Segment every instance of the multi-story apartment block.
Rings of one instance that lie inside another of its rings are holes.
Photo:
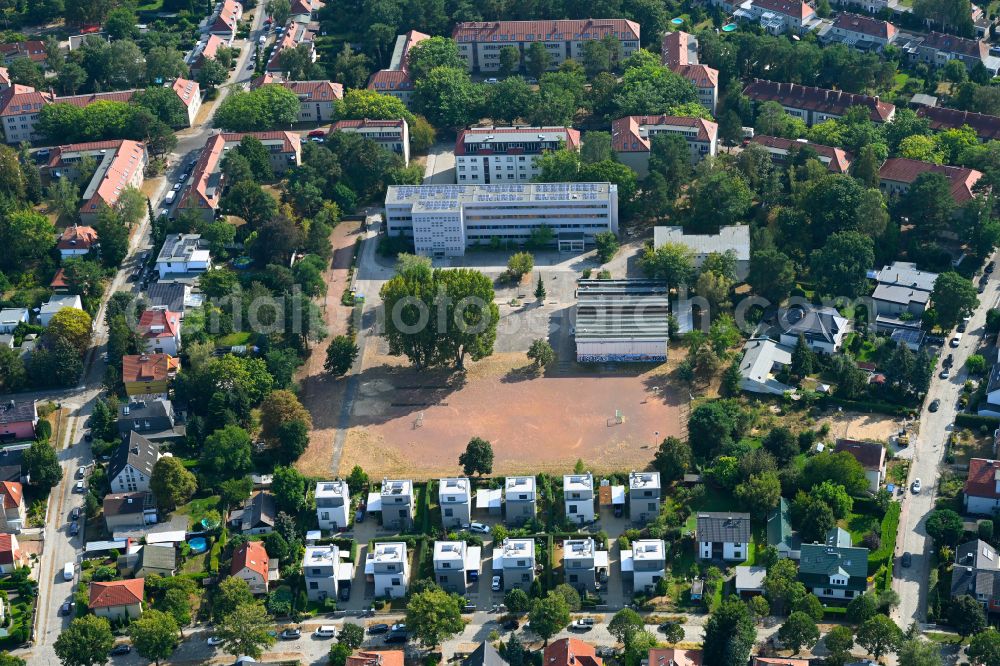
[[[82,159],[89,157],[97,161],[97,168],[82,195],[83,203],[79,211],[81,219],[86,224],[92,224],[103,207],[113,207],[124,190],[129,187],[140,188],[143,182],[144,171],[148,158],[144,144],[128,140],[112,140],[59,146],[52,150],[48,164],[49,173],[55,177],[74,177],[77,173],[77,166]]]
[[[635,523],[644,524],[654,519],[659,515],[661,492],[660,472],[634,472],[629,473],[629,500],[630,520]]]
[[[1000,70],[1000,57],[991,54],[990,45],[984,41],[965,38],[950,34],[933,31],[927,34],[919,36],[901,44],[901,48],[912,61],[925,63],[933,67],[943,67],[949,60],[960,60],[970,71],[977,63],[982,64],[994,77]]]
[[[707,156],[715,156],[717,151],[718,131],[717,123],[699,118],[660,115],[656,116],[625,116],[612,122],[612,146],[619,161],[633,169],[641,177],[648,175],[648,167],[653,135],[664,133],[680,135],[688,143],[692,162],[695,163]]]
[[[411,480],[394,480],[384,479],[381,488],[380,505],[383,527],[401,531],[407,530],[412,526],[414,517],[414,500],[413,485]]]
[[[590,472],[582,474],[563,475],[563,486],[565,509],[565,513],[568,520],[579,525],[589,524],[595,520],[594,502],[595,496],[593,476]]]
[[[446,529],[468,525],[471,521],[472,496],[470,483],[468,478],[442,478],[439,482],[439,488],[438,499],[442,514],[442,525]]]
[[[181,78],[177,78],[172,84],[168,84],[184,105],[189,127],[194,125],[197,114],[201,107],[202,101],[199,84],[195,81]]]
[[[608,183],[532,183],[504,185],[450,185],[388,186],[385,202],[388,235],[412,237],[416,253],[427,256],[446,257],[464,256],[466,247],[488,245],[494,240],[524,244],[530,239],[532,230],[546,226],[555,234],[553,243],[561,251],[581,252],[587,244],[592,244],[594,235],[603,231],[618,232],[617,185]]]
[[[917,115],[928,120],[932,131],[940,131],[952,129],[959,129],[967,125],[974,130],[979,140],[984,142],[1000,138],[1000,116],[990,115],[941,107],[921,105],[917,110]]]
[[[318,525],[321,530],[329,530],[336,531],[347,528],[350,522],[350,495],[347,482],[343,480],[336,480],[332,481],[321,481],[316,484],[314,496],[315,496]]]
[[[412,30],[405,34],[397,36],[389,67],[374,73],[369,80],[367,88],[385,94],[395,97],[408,106],[411,104],[414,87],[408,71],[407,57],[411,48],[425,39],[429,38],[429,35]]]
[[[471,72],[497,72],[500,68],[500,50],[506,46],[515,46],[519,51],[523,65],[530,46],[536,42],[542,43],[550,57],[550,69],[556,70],[566,60],[582,61],[584,44],[590,40],[615,39],[621,44],[620,57],[625,60],[640,48],[640,27],[638,23],[623,19],[581,19],[575,20],[497,21],[457,23],[451,37],[457,42],[459,51]]]
[[[312,601],[322,601],[328,598],[336,600],[338,591],[338,575],[341,564],[339,549],[336,545],[328,545],[322,546],[310,545],[305,548],[305,553],[302,563],[302,570],[306,586],[308,599]]]
[[[691,82],[697,90],[699,102],[715,115],[717,105],[719,73],[717,69],[699,63],[698,56],[698,43],[696,37],[682,31],[666,33],[662,39],[661,48],[661,60],[663,64],[679,75]]]
[[[821,40],[828,43],[841,43],[859,49],[869,51],[879,51],[896,40],[899,31],[894,24],[873,17],[845,12],[837,15],[828,29],[821,34]]]
[[[607,574],[609,560],[607,551],[599,551],[595,540],[591,537],[576,539],[568,539],[564,541],[563,565],[566,583],[582,592],[594,592],[600,588],[601,576]]]
[[[633,542],[631,550],[621,551],[622,573],[632,572],[633,594],[649,593],[654,590],[658,582],[665,576],[666,560],[666,550],[664,541],[656,539],[641,539]]]
[[[870,118],[873,122],[882,123],[891,121],[895,114],[895,106],[882,100],[877,96],[869,96],[790,83],[782,83],[759,79],[755,79],[744,88],[743,94],[758,104],[770,101],[778,102],[787,113],[802,120],[810,126],[830,120],[835,120],[845,115],[850,108],[860,106],[870,109]]]
[[[409,564],[407,556],[407,548],[405,542],[381,542],[374,545],[374,552],[368,554],[366,562],[366,576],[371,576],[374,581],[374,593],[376,597],[399,598],[405,596],[408,585],[409,571]]]
[[[47,55],[44,41],[38,40],[28,40],[21,42],[9,42],[0,44],[0,57],[5,65],[9,65],[16,60],[20,58],[27,58],[39,65],[44,67],[47,59]]]
[[[238,24],[243,14],[243,5],[235,0],[223,0],[218,6],[218,11],[209,19],[208,28],[208,33],[224,38],[228,44],[232,42],[235,38],[238,30]]]
[[[433,565],[435,582],[445,590],[464,595],[467,590],[470,571],[479,571],[479,564],[481,548],[476,546],[470,546],[464,541],[434,541]]]
[[[300,102],[299,114],[297,118],[298,122],[328,122],[334,117],[335,107],[335,102],[343,98],[343,85],[327,80],[297,81],[282,81],[280,76],[267,72],[252,82],[252,88],[258,88],[264,85],[275,84],[283,86],[296,94]]]
[[[493,572],[502,576],[504,592],[516,588],[529,591],[535,578],[535,544],[533,539],[523,539],[505,538],[499,548],[493,548]]]
[[[773,35],[780,35],[789,32],[800,34],[808,31],[818,26],[815,10],[809,5],[801,0],[750,0],[739,5],[734,14],[734,19],[758,23],[769,33]]]
[[[935,173],[943,175],[948,181],[952,199],[958,208],[963,207],[976,196],[974,189],[976,184],[983,176],[982,172],[970,168],[935,164],[906,158],[889,158],[879,170],[879,187],[888,196],[905,194],[918,177],[926,173]]]
[[[534,476],[507,476],[505,482],[504,494],[505,514],[505,522],[510,525],[521,525],[535,518],[537,509],[536,486],[536,480]]]
[[[456,176],[458,184],[485,184],[511,182],[530,182],[540,173],[535,164],[536,158],[546,151],[554,151],[563,146],[571,150],[578,150],[580,146],[580,131],[565,127],[498,127],[489,126],[469,128],[459,132],[455,146]]]
[[[386,119],[351,119],[349,120],[339,120],[332,125],[331,131],[357,133],[377,143],[384,148],[400,155],[403,159],[405,165],[409,165],[410,155],[409,127],[405,119],[390,120]]]
[[[111,492],[120,493],[146,492],[150,491],[150,481],[153,469],[160,456],[160,449],[158,444],[149,440],[133,430],[127,439],[122,441],[109,461],[107,471]]]
[[[282,55],[284,51],[295,49],[301,44],[308,45],[311,61],[316,62],[316,53],[313,32],[309,30],[307,24],[290,22],[284,33],[277,41],[272,51],[272,55],[266,66],[266,72],[278,73],[283,71]]]

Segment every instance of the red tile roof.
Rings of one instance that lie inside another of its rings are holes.
[[[103,582],[90,582],[89,608],[93,609],[140,604],[143,600],[144,588],[144,578]]]
[[[223,5],[209,30],[219,32],[229,30],[235,32],[238,25],[238,17],[242,16],[242,6],[234,0],[225,0]]]
[[[59,268],[50,283],[50,288],[54,289],[65,288],[69,287],[68,283],[66,282],[65,273],[63,268]]]
[[[384,92],[395,90],[406,91],[413,90],[414,86],[407,72],[402,70],[390,70],[386,69],[375,72],[371,77],[366,88]]]
[[[57,103],[66,103],[82,108],[99,101],[129,102],[137,90],[128,90],[124,91],[119,91],[81,95],[62,97],[57,97],[53,101]]]
[[[110,207],[116,203],[120,195],[132,182],[137,173],[141,173],[145,165],[145,146],[141,143],[129,140],[122,140],[91,199],[82,205],[81,212],[93,212],[102,203]]]
[[[4,533],[0,535],[0,564],[12,564],[21,562],[22,554],[17,540],[14,535]]]
[[[2,496],[3,508],[8,509],[16,508],[22,504],[23,498],[23,488],[20,482],[5,481],[0,483],[0,496]]]
[[[701,666],[703,654],[701,650],[694,650],[675,648],[654,648],[649,650],[648,655],[648,666]]]
[[[267,71],[282,71],[280,59],[281,53],[286,49],[294,49],[300,44],[312,41],[314,35],[301,24],[292,23],[282,37],[276,43],[266,67]]]
[[[226,41],[214,34],[210,34],[207,39],[205,45],[200,54],[200,59],[215,59],[219,48],[226,46]]]
[[[15,42],[0,44],[0,54],[6,59],[10,59],[25,56],[34,62],[41,63],[46,60],[46,55],[44,43],[39,40],[30,40],[23,42]]]
[[[301,145],[301,135],[295,132],[276,130],[271,131],[234,133],[222,133],[221,135],[226,143],[237,143],[245,136],[249,136],[254,137],[263,142],[280,139],[283,141],[281,151],[285,153],[290,153],[297,152]]]
[[[342,84],[332,82],[328,80],[318,80],[314,81],[287,81],[280,84],[293,92],[297,95],[310,101],[338,100],[343,98],[344,88]]]
[[[363,651],[351,656],[347,658],[346,666],[403,666],[405,655],[403,651],[393,650]]]
[[[829,160],[827,166],[830,171],[836,173],[847,173],[853,160],[853,156],[843,149],[809,142],[765,135],[756,135],[751,141],[766,147],[785,152],[785,154],[793,148],[802,148],[807,147],[813,149],[819,156]]]
[[[4,67],[0,67],[0,85],[11,86],[11,82],[8,68]]]
[[[181,78],[177,78],[171,86],[177,96],[185,107],[189,107],[194,103],[200,99],[200,89],[199,84],[195,81]]]
[[[691,64],[689,60],[690,41],[691,35],[682,31],[669,32],[664,35],[661,44],[661,63],[671,69],[678,66]]]
[[[430,35],[414,30],[409,30],[405,35],[404,47],[401,56],[400,68],[403,72],[408,70],[408,56],[411,49],[417,44],[426,39],[430,39]]]
[[[885,40],[892,40],[899,30],[891,23],[868,16],[845,12],[838,15],[833,22],[833,27]]]
[[[551,643],[545,648],[543,658],[543,666],[603,666],[603,661],[596,656],[595,647],[576,638],[562,638]]]
[[[400,119],[395,120],[387,119],[348,119],[335,122],[331,128],[332,132],[344,129],[355,128],[378,127],[385,127],[402,128],[406,120]]]
[[[981,60],[989,54],[989,46],[984,42],[933,31],[924,36],[921,46],[949,53],[954,53]]]
[[[248,541],[241,546],[233,553],[231,569],[231,574],[234,575],[246,568],[260,575],[265,583],[268,579],[268,556],[262,542],[258,541]]]
[[[220,134],[215,134],[208,139],[199,157],[194,169],[191,186],[186,190],[178,204],[178,208],[182,209],[191,208],[206,208],[214,210],[218,208],[221,195],[221,188],[216,186],[214,196],[209,196],[210,181],[213,175],[218,169],[218,164],[223,154],[226,139]]]
[[[970,460],[967,480],[964,487],[965,494],[970,496],[1000,499],[1000,495],[997,491],[997,479],[1000,474],[1000,461],[980,458],[974,458]]]
[[[122,143],[122,139],[107,140],[63,145],[55,147],[52,151],[47,165],[49,169],[58,168],[64,166],[63,157],[64,153],[72,152],[95,151],[117,149]]]
[[[310,15],[314,12],[318,11],[324,7],[324,3],[319,0],[294,0],[291,5],[290,16],[301,15]]]
[[[917,111],[917,115],[928,119],[932,130],[958,129],[967,124],[975,131],[980,140],[985,141],[996,139],[1000,139],[1000,117],[942,107],[921,106]]]
[[[974,198],[973,187],[983,174],[979,171],[963,167],[940,165],[904,158],[889,158],[878,171],[880,180],[911,184],[921,175],[928,172],[939,173],[947,177],[951,185],[951,193],[956,203],[961,205]]]
[[[162,309],[148,309],[141,314],[138,326],[138,332],[144,339],[177,338],[180,328],[180,314]]]
[[[770,11],[797,18],[801,21],[815,14],[813,8],[800,0],[754,0],[753,4],[765,10]]]
[[[74,225],[65,229],[57,244],[57,248],[61,250],[90,249],[94,244],[98,242],[98,236],[96,230],[89,226]]]
[[[832,115],[844,115],[852,106],[864,106],[871,110],[871,119],[875,122],[886,122],[892,118],[895,110],[894,106],[875,97],[790,83],[782,83],[759,79],[754,79],[743,91],[745,95],[758,102],[775,101],[789,108],[800,108]]]
[[[612,133],[613,149],[617,152],[648,152],[650,148],[650,140],[648,136],[642,136],[641,127],[651,125],[670,125],[697,129],[697,141],[712,142],[717,138],[718,125],[714,122],[698,118],[661,115],[653,116],[628,116],[615,120],[612,124]]]
[[[585,39],[600,39],[609,35],[628,40],[638,40],[640,36],[640,24],[624,19],[568,19],[563,20],[507,21],[465,22],[457,24],[453,30],[452,38],[459,42],[494,41],[520,42],[525,41],[565,41]]]
[[[42,108],[53,101],[52,95],[45,92],[39,92],[31,87],[16,84],[0,93],[0,116],[14,116],[29,113],[36,113]]]
[[[177,371],[180,362],[167,354],[144,354],[142,355],[127,355],[122,357],[123,371],[123,382],[127,383],[136,382],[147,382],[164,380]]]
[[[689,81],[698,88],[714,88],[718,86],[719,71],[706,65],[698,64],[690,64],[688,65],[682,65],[670,68],[677,74]]]

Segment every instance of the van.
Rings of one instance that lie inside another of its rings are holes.
[[[170,189],[167,193],[164,199],[164,203],[168,204],[172,204],[174,200],[176,195],[176,191]]]
[[[75,571],[75,566],[73,562],[68,562],[64,565],[63,574],[64,580],[68,581],[72,581],[74,579]]]
[[[336,634],[336,628],[331,625],[323,625],[314,631],[314,636],[318,638],[334,638]]]

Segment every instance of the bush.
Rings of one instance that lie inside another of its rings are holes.
[[[960,426],[978,429],[982,427],[986,427],[990,431],[994,430],[1000,426],[1000,419],[995,417],[972,414],[958,413],[955,418],[955,422],[956,426]]]
[[[52,425],[48,420],[39,419],[35,428],[37,440],[50,440],[52,433]]]
[[[881,544],[879,548],[869,554],[869,574],[876,572],[891,561],[893,554],[900,515],[901,505],[894,502],[889,506],[881,525]],[[891,566],[889,569],[891,578]]]

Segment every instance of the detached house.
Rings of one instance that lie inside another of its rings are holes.
[[[233,552],[231,570],[231,575],[246,580],[253,595],[268,593],[269,569],[269,558],[262,542],[258,541],[247,541]]]
[[[959,545],[955,552],[955,561],[952,573],[951,598],[966,595],[971,596],[984,605],[984,609],[989,612],[1000,612],[1000,557],[994,548],[982,540],[974,540]]]
[[[353,576],[353,568],[350,562],[344,562],[341,557],[341,550],[335,545],[330,544],[325,546],[307,545],[302,565],[302,569],[306,584],[308,598],[313,601],[322,601],[326,599],[336,599],[340,584],[349,582]]]
[[[515,538],[505,538],[499,548],[493,548],[492,559],[493,575],[501,575],[505,592],[517,588],[528,592],[535,578],[535,543],[533,539]]]
[[[131,399],[119,407],[117,424],[119,434],[123,437],[127,437],[131,431],[140,432],[144,438],[153,442],[180,442],[186,437],[186,428],[175,413],[171,401],[165,399],[147,398],[142,395]]]
[[[848,320],[833,307],[823,307],[797,307],[785,309],[779,312],[778,319],[782,332],[780,336],[780,343],[794,349],[801,335],[810,349],[831,355],[840,349],[848,328]]]
[[[592,523],[595,517],[594,501],[595,497],[592,473],[565,475],[563,479],[563,485],[565,509],[565,514],[568,520],[581,525]]]
[[[243,534],[253,534],[258,535],[267,534],[273,531],[275,518],[277,511],[274,496],[270,493],[263,490],[254,494],[245,505],[241,516],[238,520],[240,529]]]
[[[329,530],[336,531],[348,528],[350,521],[349,511],[350,507],[350,495],[347,482],[342,480],[317,482],[314,493],[316,504],[318,526],[322,530]]]
[[[915,263],[898,261],[883,267],[877,276],[877,287],[871,295],[879,315],[892,316],[908,313],[919,319],[930,301],[930,297],[938,274],[925,271],[918,270]]]
[[[414,497],[412,481],[408,480],[394,480],[384,479],[380,493],[377,497],[375,505],[369,500],[368,511],[381,511],[382,523],[384,528],[400,531],[408,531],[412,525],[414,517]]]
[[[0,574],[11,574],[15,569],[28,565],[28,558],[21,549],[15,534],[4,533],[0,535]]]
[[[603,660],[596,655],[594,646],[590,644],[575,638],[562,638],[549,643],[544,650],[542,662],[544,666],[603,666]]]
[[[103,504],[103,512],[107,531],[112,534],[137,530],[156,522],[156,511],[151,493],[141,492],[109,494],[104,497]]]
[[[799,560],[801,555],[801,540],[796,532],[792,530],[790,515],[790,507],[788,502],[783,496],[779,502],[779,506],[772,510],[768,516],[766,529],[768,545],[776,548],[779,557],[795,560]]]
[[[696,526],[696,539],[698,546],[698,558],[704,560],[742,561],[747,559],[749,542],[751,538],[750,513],[703,512],[698,514]]]
[[[563,565],[566,583],[582,592],[594,592],[599,589],[602,577],[606,577],[609,564],[608,551],[598,551],[596,541],[590,537],[577,539],[566,539],[563,544]]]
[[[966,511],[971,514],[991,515],[1000,508],[1000,461],[980,458],[973,458],[969,464],[968,476],[964,488],[964,500]]]
[[[434,541],[433,564],[435,582],[447,591],[464,595],[470,581],[470,572],[474,572],[477,576],[480,570],[481,546],[470,546],[464,541]]]
[[[157,395],[166,396],[169,382],[175,377],[180,364],[178,359],[167,354],[155,354],[127,355],[122,357],[122,376],[127,395],[131,396],[142,395]]]
[[[826,544],[802,544],[799,566],[799,580],[805,585],[806,589],[822,599],[851,599],[864,593],[867,588],[868,558],[869,550],[863,547],[852,547],[850,534],[841,528],[835,528],[828,533]]]
[[[835,448],[835,452],[849,452],[864,468],[869,485],[868,490],[873,493],[877,492],[885,478],[886,468],[886,449],[880,443],[846,439],[838,439]]]
[[[374,596],[379,597],[400,598],[405,596],[408,585],[409,571],[409,562],[407,554],[407,545],[403,542],[381,542],[375,544],[374,551],[368,554],[365,567],[366,577],[374,583]]]
[[[10,400],[0,404],[0,442],[10,442],[35,438],[35,425],[39,422],[34,400]]]
[[[133,430],[129,435],[115,451],[108,465],[107,475],[110,482],[111,492],[116,493],[145,492],[150,491],[150,480],[154,466],[160,456],[159,445]]]
[[[23,493],[23,487],[20,482],[10,481],[1,481],[0,486],[0,499],[4,508],[0,516],[0,529],[6,532],[18,533],[26,526],[26,511]]]
[[[892,23],[872,17],[848,12],[837,14],[829,29],[821,35],[821,40],[830,43],[840,43],[863,51],[879,51],[896,40],[899,31]]]
[[[98,236],[96,230],[88,226],[81,226],[75,224],[66,228],[61,235],[57,244],[57,248],[62,259],[77,256],[86,256],[98,243]]]
[[[644,524],[654,519],[659,515],[661,491],[660,472],[638,472],[632,471],[629,475],[629,502],[630,518],[633,523]]]
[[[127,619],[135,619],[141,616],[144,591],[144,578],[103,582],[91,582],[89,590],[89,602],[88,607],[99,617],[103,617],[113,622],[117,622]]]
[[[520,526],[536,517],[536,480],[534,476],[507,476],[505,482],[504,493],[505,515],[505,523],[514,526]]]
[[[212,268],[211,258],[208,241],[202,239],[200,234],[171,234],[166,237],[155,264],[161,280],[172,274],[198,274],[203,273]],[[190,196],[190,191],[195,189],[198,182],[196,165],[195,179],[188,193],[182,201],[187,201]]]
[[[666,548],[663,540],[653,539],[641,539],[632,542],[632,549],[621,551],[621,564],[623,576],[627,576],[631,571],[633,594],[649,593],[654,590],[661,579],[665,576],[666,562]]]
[[[140,317],[137,332],[144,341],[147,353],[164,354],[176,357],[180,348],[181,336],[181,314],[161,308],[152,308],[144,311]]]
[[[445,478],[439,480],[439,503],[442,514],[442,526],[447,530],[469,524],[471,520],[471,490],[468,478]]]

